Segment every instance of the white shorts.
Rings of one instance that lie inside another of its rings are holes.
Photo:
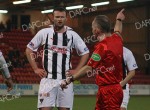
[[[127,88],[123,90],[123,100],[121,106],[122,107],[127,109],[128,104],[130,96],[129,93],[129,84],[127,84],[126,87]]]
[[[61,80],[56,79],[56,80],[54,79],[44,78],[42,79],[41,80],[39,89],[38,98],[38,108],[47,107],[55,107],[55,106],[57,107],[72,108],[73,104],[74,95],[73,88],[73,83],[69,84],[67,89],[62,90],[60,86],[60,84]]]

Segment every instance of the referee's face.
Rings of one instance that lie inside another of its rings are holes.
[[[54,11],[54,15],[53,13],[54,17],[54,25],[60,28],[63,28],[65,24],[67,19],[66,18],[66,12],[64,11],[62,12],[58,11]]]
[[[95,21],[96,20],[93,20],[92,25],[92,31],[93,35],[98,36],[99,34],[99,28],[98,30],[97,25]]]

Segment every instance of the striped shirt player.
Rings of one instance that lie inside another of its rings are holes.
[[[80,56],[84,55],[88,53],[89,53],[89,51],[87,47],[83,41],[77,33],[73,31],[70,27],[65,26],[66,30],[64,33],[58,33],[54,31],[54,28],[51,24],[50,28],[46,28],[39,31],[27,46],[29,48],[33,51],[37,51],[38,48],[42,45],[44,45],[43,54],[43,60],[42,58],[43,67],[47,74],[45,79],[43,77],[40,83],[39,94],[38,99],[39,97],[38,104],[38,108],[45,107],[54,107],[56,103],[57,108],[58,107],[61,107],[72,108],[73,102],[73,94],[74,96],[73,89],[73,84],[67,86],[69,87],[63,91],[59,85],[59,81],[60,82],[63,80],[61,79],[66,79],[65,72],[70,69],[71,69],[71,58],[72,50],[74,47],[79,55]],[[55,101],[56,97],[58,99]],[[46,92],[47,95],[45,95]]]
[[[0,56],[2,56],[2,53],[0,49]]]
[[[136,63],[135,59],[131,51],[125,47],[123,47],[123,60],[124,58],[123,63],[123,79],[125,79],[125,78],[129,72],[138,68],[138,67]],[[129,84],[127,83],[123,88],[123,95],[124,93],[123,101],[121,107],[126,108],[127,110],[127,106],[129,101],[130,96],[129,95]]]
[[[0,70],[5,79],[5,83],[7,87],[7,92],[8,92],[13,89],[13,84],[10,73],[8,67],[8,66],[5,60],[1,51],[0,49]]]
[[[0,70],[4,76],[6,78],[10,78],[10,74],[8,68],[8,66],[5,60],[1,51],[0,49]]]

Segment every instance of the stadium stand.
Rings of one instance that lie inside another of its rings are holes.
[[[1,41],[0,48],[6,58],[7,58],[8,52],[9,52],[9,48],[11,47],[15,48],[18,47],[21,53],[24,53],[26,48],[27,43],[31,40],[33,36],[30,31],[26,31],[24,32],[21,30],[13,30],[10,32],[3,32],[4,37],[0,39],[2,40]],[[21,67],[14,67],[12,72],[11,72],[14,83],[33,84],[38,84],[40,81],[40,77],[34,73],[29,63],[28,63]],[[139,71],[137,71],[135,76],[132,80],[131,83],[134,84],[150,84],[150,76],[147,75]],[[79,80],[83,84],[95,84],[95,75],[89,75],[91,76],[87,76]],[[74,53],[72,57],[72,64],[73,68],[77,66],[79,59],[79,58],[75,52],[76,51],[73,51]],[[90,50],[93,50],[93,45],[91,45],[87,44]],[[0,82],[2,83],[3,81],[2,76],[0,76]]]

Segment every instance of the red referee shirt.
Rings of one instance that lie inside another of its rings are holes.
[[[103,40],[95,45],[93,54],[89,60],[87,65],[92,67],[92,68],[96,70],[96,84],[100,86],[103,86],[113,84],[119,83],[122,79],[123,72],[122,69],[123,50],[123,45],[121,37],[117,34],[115,33],[110,36],[112,37],[107,37]]]

